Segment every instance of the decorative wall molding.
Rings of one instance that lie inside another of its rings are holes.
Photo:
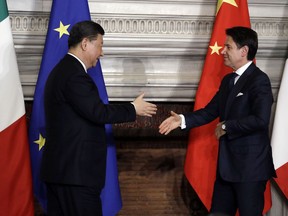
[[[126,15],[116,14],[97,14],[91,13],[92,19],[102,25],[106,31],[104,49],[105,56],[101,61],[104,75],[110,100],[120,101],[133,99],[138,91],[145,91],[148,98],[155,101],[193,101],[200,77],[205,56],[213,26],[214,17],[208,16],[199,17],[193,16]],[[26,12],[12,11],[10,15],[11,24],[24,93],[26,99],[32,99],[40,65],[49,21],[49,12]],[[252,28],[256,30],[259,36],[259,50],[257,56],[257,61],[260,67],[269,74],[275,94],[276,95],[279,85],[283,68],[284,60],[287,55],[288,45],[288,18],[266,18],[251,18]],[[269,72],[271,65],[276,66]],[[269,58],[269,64],[265,63]]]
[[[189,38],[192,36],[205,36],[210,37],[213,27],[214,17],[206,16],[200,18],[196,16],[148,16],[132,15],[126,16],[114,14],[113,15],[101,14],[95,14],[91,13],[92,20],[93,20],[101,24],[107,34],[126,34],[139,36],[139,34],[148,35],[152,35],[168,37],[179,36],[185,38]],[[10,14],[11,27],[14,34],[25,34],[46,35],[49,19],[49,13],[45,12],[22,12],[12,11]],[[266,18],[251,18],[252,28],[258,33],[259,37],[276,37],[281,39],[287,39],[288,33],[288,17],[282,18]]]

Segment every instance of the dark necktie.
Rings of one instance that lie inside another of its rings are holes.
[[[229,86],[229,91],[231,91],[234,85],[235,79],[238,75],[238,74],[234,72],[230,75]]]

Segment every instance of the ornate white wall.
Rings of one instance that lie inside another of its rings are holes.
[[[100,23],[104,28],[106,32],[104,40],[104,52],[105,56],[101,61],[104,75],[110,100],[115,101],[131,100],[141,91],[146,91],[146,98],[155,101],[193,101],[200,76],[213,25],[216,1],[208,0],[148,0],[144,1],[136,0],[90,0],[89,2],[92,19]],[[14,39],[25,97],[28,100],[33,98],[34,89],[39,69],[49,18],[49,13],[51,6],[51,0],[26,0],[22,1],[8,0],[8,6],[10,10]],[[259,34],[259,50],[257,56],[257,65],[270,75],[273,89],[276,95],[284,65],[284,61],[287,56],[288,44],[288,0],[264,2],[259,0],[248,1],[252,26]]]
[[[122,101],[131,100],[141,91],[145,91],[147,99],[155,101],[193,101],[198,84],[213,25],[216,4],[216,0],[90,0],[89,3],[92,19],[102,25],[106,32],[104,39],[104,57],[101,62],[110,101]],[[41,60],[52,0],[7,0],[12,24],[12,28],[25,99],[32,100]],[[257,65],[268,74],[271,80],[274,93],[276,98],[284,66],[284,62],[288,55],[288,0],[275,0],[271,1],[253,0],[248,0],[252,28],[258,32],[259,38],[259,48],[257,56]],[[268,216],[282,216],[287,215],[287,206],[278,193],[273,190],[274,206]]]

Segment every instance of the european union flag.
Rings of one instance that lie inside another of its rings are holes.
[[[54,67],[63,57],[68,51],[68,41],[69,31],[75,23],[85,20],[90,20],[90,14],[87,0],[54,0],[52,6],[42,61],[35,90],[33,106],[29,130],[29,139],[33,180],[33,189],[35,195],[45,211],[46,211],[47,207],[46,191],[44,183],[40,181],[40,167],[42,155],[42,147],[45,146],[45,138],[46,134],[45,129],[44,104],[44,89],[47,78],[50,72]],[[105,216],[111,216],[116,214],[122,208],[122,203],[118,179],[117,163],[116,156],[116,151],[113,138],[111,125],[106,125],[106,131],[108,143],[107,156],[106,181],[105,186],[101,194],[103,214]],[[93,79],[99,90],[100,96],[104,103],[108,103],[108,98],[101,67],[99,60],[97,66],[87,71]]]

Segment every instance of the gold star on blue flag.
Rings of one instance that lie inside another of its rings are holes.
[[[63,35],[64,34],[69,35],[68,29],[70,25],[71,24],[66,25],[62,25],[64,24],[60,21],[59,27],[54,29],[55,31],[59,32],[59,40]]]
[[[39,139],[33,142],[39,145],[39,152],[45,144],[45,140],[46,140],[40,133],[39,135]]]

